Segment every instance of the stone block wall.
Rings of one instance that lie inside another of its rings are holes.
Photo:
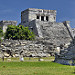
[[[68,47],[69,48],[65,48],[62,50],[61,48],[60,53],[55,53],[55,62],[66,65],[74,65],[75,67],[75,38],[74,38]]]
[[[21,12],[21,23],[23,23],[30,22],[30,21],[38,19],[40,21],[46,21],[55,22],[56,20],[56,10],[50,10],[40,9],[30,8]]]
[[[73,33],[73,34],[75,38],[75,28],[72,29]]]
[[[19,40],[20,41],[16,40],[5,40],[1,43],[0,47],[0,51],[3,52],[7,52],[12,56],[16,55],[15,54],[19,55],[28,56],[41,56],[39,57],[48,56],[49,55],[48,51],[49,51],[48,47],[41,43],[36,42],[38,41],[33,41]]]
[[[58,30],[60,32],[59,27],[60,29],[64,30],[66,26],[66,31],[68,31],[71,38],[73,39],[74,38],[74,29],[72,30],[72,28],[70,27],[70,22],[69,21],[65,21],[61,23],[58,23],[56,22],[56,10],[35,9],[35,8],[29,8],[21,12],[21,24],[25,26],[29,26],[30,28],[33,28],[33,30],[37,36],[38,35],[39,37],[43,37],[43,33],[42,32],[44,30],[48,28],[49,29],[50,28],[50,29],[55,29],[53,28],[55,26],[56,27],[56,31],[58,27]],[[42,31],[40,30],[43,27],[43,30]],[[56,33],[53,31],[53,33]],[[63,31],[62,31],[62,34],[63,34]],[[46,33],[47,35],[50,35]],[[63,36],[62,36],[62,39],[63,39]],[[53,27],[51,28],[51,26]],[[58,37],[59,39],[61,39]],[[57,26],[59,26],[57,27]],[[66,34],[65,32],[64,32]],[[38,21],[38,22],[37,22]],[[56,26],[55,25],[56,25]],[[61,26],[62,25],[62,26]],[[49,26],[50,26],[50,27]],[[63,27],[64,26],[64,27]],[[49,27],[49,28],[48,28]],[[62,29],[63,28],[63,29]],[[52,30],[51,30],[52,31]],[[51,33],[51,32],[50,32]],[[44,34],[45,34],[45,33]],[[51,36],[50,36],[51,37]]]
[[[0,21],[0,25],[2,28],[4,33],[5,33],[8,25],[17,25],[17,21],[10,21],[2,20],[4,21]]]
[[[67,27],[67,23],[61,22],[63,23],[51,22],[45,22],[37,20],[33,20],[33,21],[25,23],[25,24],[22,25],[27,26],[35,33],[35,36],[36,34],[39,38],[43,38],[48,42],[56,44],[58,46],[62,45],[60,44],[65,44],[70,43],[71,40],[72,42],[73,37],[73,33],[71,27],[68,25]]]
[[[35,34],[35,35],[39,37],[39,38],[43,38],[48,42],[52,43],[58,46],[60,46],[61,44],[65,45],[64,44],[70,43],[70,40],[71,42],[74,37],[74,34],[71,27],[70,26],[70,22],[68,21],[66,21],[59,23],[56,22],[56,10],[48,10],[40,9],[30,8],[21,12],[21,24],[26,27],[27,25]],[[26,21],[27,20],[29,21]],[[27,22],[24,22],[25,21]]]
[[[55,23],[49,22],[43,22],[43,25],[41,22],[37,21],[36,24],[39,24],[41,28],[40,29],[42,33],[44,38],[48,41],[50,41],[50,42],[55,44],[58,45],[58,46],[62,44],[66,44],[70,42],[71,40],[72,42],[72,38],[68,30],[64,24],[63,23],[59,23],[53,22]]]

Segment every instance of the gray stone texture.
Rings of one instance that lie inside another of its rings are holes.
[[[17,21],[10,21],[2,20],[1,22],[0,20],[0,25],[2,28],[4,33],[5,33],[8,25],[17,25]]]
[[[73,34],[75,37],[75,28],[72,28]]]
[[[21,23],[24,23],[29,22],[36,19],[38,15],[39,17],[38,21],[39,19],[41,22],[41,16],[44,16],[44,21],[48,21],[46,20],[46,16],[48,16],[48,20],[51,22],[55,22],[56,20],[56,10],[48,10],[40,9],[31,8],[27,9],[21,12]]]
[[[73,39],[75,35],[75,29],[73,29],[70,27],[70,23],[69,21],[65,21],[60,23],[56,22],[56,10],[50,10],[40,9],[30,8],[21,12],[21,25],[22,25],[26,27],[28,26],[30,29],[31,30],[35,33],[37,41],[35,40],[36,41],[32,41],[18,40],[20,41],[16,40],[4,40],[1,45],[0,50],[4,52],[8,52],[7,51],[11,54],[9,55],[13,55],[14,57],[14,55],[19,56],[21,53],[24,56],[48,56],[48,54],[54,55],[55,51],[56,52],[56,56],[55,61],[58,62],[62,63],[62,64],[66,63],[64,64],[69,64],[68,62],[72,63],[72,59],[74,59],[70,57],[73,57],[74,54],[73,53],[75,48],[74,46],[70,46],[71,47],[67,48],[68,46],[67,44],[69,44]],[[3,32],[6,32],[7,26],[10,25],[15,25],[18,23],[15,21],[0,21],[0,24],[3,29]],[[62,46],[63,46],[67,49],[64,50],[63,48],[60,52],[59,48]],[[56,48],[58,48],[58,52],[57,50]],[[73,50],[73,51],[69,51],[72,50]],[[58,59],[60,60],[57,60]],[[65,59],[67,60],[64,60]]]
[[[70,56],[64,58],[68,58],[66,61],[63,59],[58,58],[61,57],[63,58],[65,53],[69,50],[67,50],[65,49],[64,51],[64,48],[68,48],[68,44],[70,44],[70,43],[73,39],[75,35],[75,29],[72,29],[70,26],[70,21],[66,21],[58,23],[57,21],[56,23],[56,10],[48,10],[40,9],[30,8],[21,12],[21,24],[26,27],[27,26],[32,30],[39,39],[36,39],[39,41],[37,42],[43,44],[47,47],[48,47],[49,50],[47,50],[49,54],[54,55],[55,55],[56,52],[56,56],[55,61],[58,62],[60,61],[60,63],[64,62],[65,64],[69,64],[68,62],[73,60],[70,59],[69,61]],[[67,55],[73,55],[71,51],[70,54]],[[62,49],[61,51],[59,50]],[[60,54],[61,53],[63,54]],[[57,60],[58,59],[60,60]]]
[[[28,26],[35,34],[36,35],[40,38],[42,38],[47,42],[53,43],[54,44],[58,46],[60,46],[62,43],[63,45],[69,43],[71,40],[72,42],[72,40],[74,37],[72,29],[70,26],[70,22],[69,21],[65,21],[61,23],[57,23],[56,20],[56,10],[48,10],[40,9],[30,8],[21,12],[21,24],[25,26],[25,27]],[[43,15],[43,19],[42,17]]]
[[[17,53],[18,57],[19,55],[28,56],[37,56],[35,57],[39,56],[38,57],[48,56],[49,55],[49,51],[48,47],[41,43],[38,43],[38,41],[33,41],[19,40],[5,40],[1,43],[0,48],[0,52],[6,53],[5,52],[9,54],[11,55],[9,56],[15,56]]]
[[[74,38],[70,45],[69,44],[68,48],[64,48],[63,50],[60,50],[60,53],[56,53],[55,58],[55,62],[62,64],[69,65],[75,65],[75,38]]]

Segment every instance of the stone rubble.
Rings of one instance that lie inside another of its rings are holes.
[[[69,47],[61,50],[60,49],[60,53],[56,53],[55,56],[55,62],[66,65],[75,65],[75,38],[74,38],[70,45],[68,46]]]
[[[37,44],[37,41],[33,41],[19,40],[5,40],[1,43],[0,47],[0,51],[4,53],[5,56],[10,56],[10,55],[15,57],[20,55],[27,56],[33,56],[31,57],[36,56],[40,57],[47,56],[48,56],[49,53],[47,52],[49,51],[48,47],[40,43],[41,44]],[[9,54],[6,54],[7,53]]]

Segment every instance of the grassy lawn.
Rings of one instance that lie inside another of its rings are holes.
[[[41,61],[43,62],[39,61],[30,61],[18,62],[20,61],[13,62],[15,61],[8,62],[5,60],[4,62],[0,61],[0,75],[75,75],[74,73],[75,67],[75,66],[62,65],[60,64],[49,61]],[[15,59],[17,58],[12,58],[17,60],[19,58]],[[44,59],[46,59],[45,57]]]

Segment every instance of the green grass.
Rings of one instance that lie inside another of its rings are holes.
[[[0,65],[0,75],[75,75],[74,73],[75,67],[75,66],[62,65],[54,62],[48,61],[44,61],[40,62],[38,61],[34,62],[33,60],[33,62],[31,61],[17,62],[18,61],[14,62],[13,61],[9,62],[6,62],[8,61],[2,62],[1,60]],[[15,58],[14,58],[12,59],[17,59]]]
[[[30,57],[31,58],[27,57],[24,57],[24,61],[26,62],[27,61],[33,61],[31,62],[35,61],[35,62],[39,60],[39,58],[35,57],[34,58]],[[5,57],[4,62],[8,62],[8,59],[11,59],[12,62],[19,62],[20,60],[17,56],[16,58],[12,57],[14,58],[6,58]],[[43,61],[53,61],[54,59],[54,57],[50,56],[52,57],[44,57],[40,58],[45,60]],[[0,59],[0,62],[2,62],[2,59]]]

